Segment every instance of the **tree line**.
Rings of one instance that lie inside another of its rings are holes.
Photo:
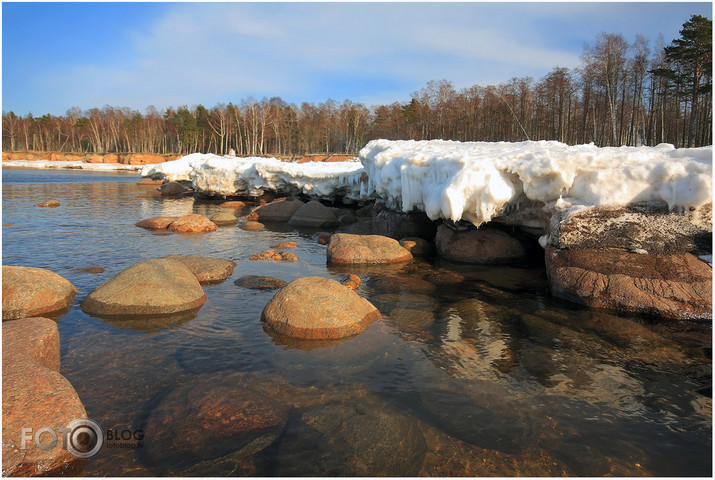
[[[231,149],[242,155],[270,154],[292,156],[314,153],[355,153],[371,139],[444,139],[466,141],[556,140],[570,144],[594,143],[603,146],[674,144],[679,147],[712,145],[712,20],[694,14],[683,26],[679,37],[666,47],[661,37],[653,50],[646,39],[639,34],[631,44],[620,34],[601,33],[592,45],[585,46],[578,68],[556,67],[538,81],[526,75],[498,85],[472,86],[458,90],[448,80],[430,81],[407,102],[368,107],[353,101],[289,104],[278,97],[258,99],[250,97],[237,103],[219,104],[209,109],[203,106],[168,108],[163,112],[150,105],[144,113],[131,109],[107,106],[84,111],[72,107],[64,116],[44,115],[40,117],[3,112],[2,145],[4,151],[40,150],[66,152],[121,153],[174,153],[211,152],[224,155]]]

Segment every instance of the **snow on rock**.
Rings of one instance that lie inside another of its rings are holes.
[[[359,157],[369,178],[366,195],[375,195],[384,200],[389,208],[407,212],[413,209],[423,210],[431,219],[467,220],[477,225],[520,208],[521,203],[530,206],[540,203],[551,210],[570,206],[624,205],[644,201],[665,201],[672,210],[698,207],[712,200],[712,147],[677,149],[667,143],[653,147],[597,147],[592,144],[573,146],[554,141],[509,143],[505,142],[407,141],[373,140],[360,151]]]
[[[103,172],[110,171],[137,171],[141,169],[141,165],[133,165],[113,163],[87,163],[83,161],[65,161],[35,160],[31,161],[25,160],[20,160],[16,161],[2,161],[2,167],[35,169],[77,169],[82,170]]]
[[[244,158],[197,153],[185,156],[177,160],[143,167],[141,175],[145,177],[165,178],[171,181],[190,181],[195,191],[211,196],[230,196],[237,195],[260,196],[266,190],[272,190],[290,194],[303,194],[324,199],[344,198],[348,200],[358,200],[365,189],[364,169],[358,161],[300,164],[281,161],[275,158],[248,157]]]

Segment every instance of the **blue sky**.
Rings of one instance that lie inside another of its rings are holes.
[[[518,75],[540,78],[555,66],[576,67],[585,44],[593,44],[599,32],[620,33],[630,42],[640,33],[648,38],[653,49],[661,32],[667,46],[693,13],[713,18],[711,2],[609,3],[119,3],[2,3],[2,110],[6,112],[62,115],[73,105],[83,109],[108,105],[144,110],[151,104],[160,109],[173,106],[240,102],[249,96],[256,98],[279,96],[290,103],[348,99],[370,105],[406,100],[430,80],[448,79],[458,89],[475,85],[498,84]]]

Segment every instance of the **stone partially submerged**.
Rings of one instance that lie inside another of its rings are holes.
[[[327,264],[380,264],[405,262],[413,259],[412,254],[406,249],[401,246],[397,240],[379,235],[359,235],[339,233],[331,236],[327,252]]]
[[[54,314],[68,308],[78,291],[68,280],[49,270],[39,268],[15,266],[2,266],[2,306],[3,320],[7,320],[42,315]]]

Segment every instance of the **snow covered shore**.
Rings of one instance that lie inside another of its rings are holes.
[[[331,200],[338,197],[348,200],[357,200],[365,197],[366,180],[363,176],[365,168],[358,162],[313,162],[300,164],[281,161],[275,158],[248,157],[244,158],[195,153],[174,161],[144,167],[141,173],[143,177],[164,178],[170,181],[190,181],[197,192],[212,196],[235,196],[239,195],[260,196],[266,189],[293,195],[304,194],[317,198]]]
[[[89,171],[107,172],[110,171],[138,171],[142,169],[142,165],[133,165],[113,163],[87,163],[83,161],[62,161],[40,160],[24,160],[16,161],[2,161],[2,166],[12,168],[43,169],[77,169]]]

